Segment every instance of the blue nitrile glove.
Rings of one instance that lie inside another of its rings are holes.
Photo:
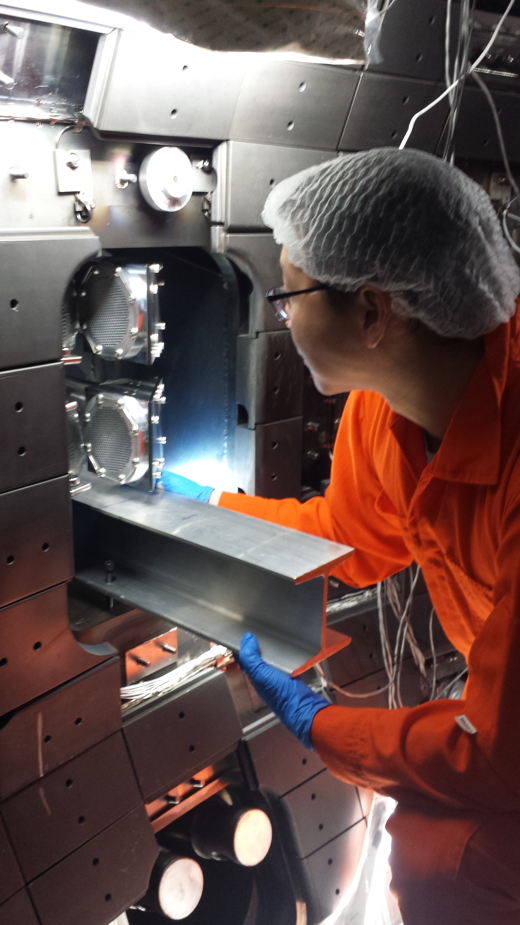
[[[172,472],[163,470],[161,477],[161,484],[166,491],[176,493],[196,499],[202,502],[208,502],[214,489],[209,486],[203,486],[196,482],[176,474]]]
[[[313,720],[317,712],[331,704],[326,699],[312,691],[302,680],[294,679],[277,669],[269,665],[262,659],[258,642],[254,634],[247,632],[241,640],[241,648],[237,658],[238,664],[250,679],[254,687],[267,706],[271,708],[281,721],[299,740],[306,748],[313,749],[310,733]]]

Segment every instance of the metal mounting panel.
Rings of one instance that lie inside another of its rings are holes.
[[[213,229],[213,250],[225,253],[253,282],[253,291],[250,298],[248,333],[252,336],[257,332],[268,331],[285,331],[285,325],[276,319],[271,307],[265,298],[266,291],[273,287],[282,285],[282,274],[279,262],[281,249],[270,233],[258,234],[228,234],[219,229]]]
[[[88,229],[54,229],[0,233],[0,277],[2,281],[0,292],[0,316],[2,320],[2,335],[0,339],[0,369],[9,369],[62,359],[61,327],[61,308],[66,288],[73,274],[82,263],[99,252],[100,246],[98,238]]]
[[[335,777],[326,769],[322,772],[285,795],[283,799],[292,816],[299,858],[305,858],[362,819],[363,815],[356,788]]]
[[[295,417],[301,413],[303,397],[303,362],[294,345],[289,330],[259,333],[255,338],[239,336],[237,343],[237,402],[245,407],[248,413],[248,425],[251,429],[258,423],[269,423]]]
[[[299,147],[335,150],[359,80],[359,73],[343,67],[271,60],[260,56],[251,58],[244,80],[229,135],[232,140]]]
[[[172,35],[121,31],[108,78],[103,68],[94,68],[94,79],[103,82],[103,88],[99,92],[94,85],[89,86],[85,113],[98,131],[171,138],[211,139],[222,140],[227,138],[240,89],[245,63],[244,57],[237,54],[223,54],[208,51],[175,39]]]
[[[74,504],[77,579],[106,593],[104,561],[114,559],[116,579],[110,583],[110,595],[144,608],[194,632],[238,651],[242,635],[248,628],[258,635],[264,656],[283,670],[292,671],[323,655],[329,644],[341,648],[347,638],[324,639],[324,576],[352,553],[351,548],[180,496],[162,493],[140,497],[130,489],[97,485]]]
[[[0,870],[1,874],[0,881],[0,906],[11,896],[23,887],[24,881],[2,820],[0,818]]]
[[[235,231],[240,230],[265,231],[266,227],[260,217],[266,198],[276,183],[304,169],[335,157],[335,150],[325,151],[286,147],[279,145],[255,144],[237,141],[230,141],[219,147],[214,156],[214,164],[219,181],[212,200],[212,221],[222,222],[227,230]]]
[[[307,880],[309,892],[309,921],[318,923],[330,916],[343,902],[354,881],[362,855],[367,832],[366,820],[362,820],[305,859],[302,865]]]
[[[22,889],[3,904],[0,907],[0,919],[3,925],[39,925],[39,921],[37,917],[26,889]]]
[[[429,80],[444,80],[445,54],[444,49],[446,13],[446,3],[441,0],[400,0],[391,6],[383,20],[379,42],[380,62],[369,63],[368,70]],[[455,49],[458,29],[459,8],[456,4],[452,14],[452,36],[451,49]]]
[[[480,88],[467,86],[464,91],[455,137],[455,150],[457,157],[465,157],[501,161],[502,157],[496,129],[490,107]],[[492,95],[496,105],[501,125],[508,157],[513,162],[520,162],[520,133],[518,129],[520,118],[520,95],[513,93],[502,93],[493,91]]]
[[[344,151],[354,151],[378,147],[391,147],[399,145],[407,129],[412,116],[442,92],[443,87],[429,82],[369,73],[365,73],[362,78],[338,147]],[[447,104],[443,101],[417,121],[408,146],[434,153],[447,116]]]

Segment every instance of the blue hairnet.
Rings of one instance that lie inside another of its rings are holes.
[[[487,192],[460,170],[429,154],[409,149],[382,148],[341,156],[305,170],[280,182],[269,195],[261,217],[273,231],[275,239],[286,247],[290,262],[313,278],[345,293],[371,282],[391,293],[393,310],[402,316],[417,318],[440,335],[472,339],[490,331],[515,314],[515,299],[520,289],[520,273],[508,247]]]

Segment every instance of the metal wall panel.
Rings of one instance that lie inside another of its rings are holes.
[[[62,359],[61,330],[61,307],[66,287],[73,273],[79,265],[99,251],[99,241],[87,228],[76,229],[54,229],[50,231],[31,231],[0,235],[0,277],[2,281],[0,292],[0,314],[2,329],[0,344],[0,369],[10,369]]]
[[[219,179],[212,200],[212,221],[222,223],[226,229],[232,231],[245,230],[252,231],[257,230],[265,232],[266,227],[260,217],[266,198],[275,185],[286,177],[336,156],[335,150],[325,151],[286,147],[279,145],[258,144],[230,141],[219,147],[214,154],[213,163]]]
[[[68,475],[0,494],[0,606],[6,605],[52,586],[71,579],[73,574],[71,515]]]
[[[237,344],[237,403],[243,406],[248,412],[248,426],[252,428],[259,423],[269,423],[294,417],[301,413],[303,394],[303,363],[293,344],[290,332],[285,331],[262,333],[255,338],[239,336]]]
[[[24,889],[12,897],[4,904],[0,906],[0,920],[3,925],[40,925],[29,896],[28,892]]]
[[[235,431],[235,465],[238,487],[248,494],[254,494],[273,498],[300,497],[301,491],[302,435],[302,418],[299,417],[263,425],[259,424],[252,430],[240,424]]]
[[[0,445],[2,449],[0,460],[0,493],[68,473],[68,458],[65,425],[65,392],[62,363],[47,365],[0,373]]]
[[[225,675],[213,670],[210,674],[188,689],[137,709],[125,717],[124,734],[145,802],[149,802],[164,795],[167,791],[193,776],[196,772],[236,749],[242,732]]]
[[[247,736],[246,740],[254,765],[260,787],[272,790],[279,795],[283,795],[297,787],[310,778],[315,776],[324,770],[324,765],[316,752],[308,750],[296,740],[282,724],[277,722],[267,728]],[[272,760],[276,754],[276,761]]]
[[[149,33],[120,32],[108,77],[100,92],[93,84],[89,89],[85,105],[85,115],[99,131],[182,139],[188,138],[222,140],[227,139],[241,84],[246,60],[240,55],[214,53],[177,40],[173,36],[155,32]],[[92,79],[104,81],[104,74],[96,69]]]
[[[442,92],[443,86],[421,81],[375,74],[365,73],[362,78],[343,133],[339,145],[339,149],[354,151],[376,147],[393,147],[399,145],[407,129],[412,116]],[[409,142],[409,146],[434,153],[447,114],[447,105],[444,101],[419,119]]]
[[[39,594],[12,606],[0,609],[0,701],[2,716],[102,662],[99,657],[86,652],[74,639],[68,624],[66,587],[62,585]]]
[[[35,881],[29,885],[29,889],[42,925],[106,925],[144,895],[147,889],[152,868],[158,853],[158,847],[144,808],[140,807],[117,822]]]
[[[19,866],[12,848],[4,825],[0,818],[0,906],[11,896],[22,888],[24,884]],[[0,909],[0,921],[3,921]]]
[[[245,75],[230,133],[228,137],[232,140],[300,147],[335,150],[349,110],[359,78],[358,73],[342,67],[275,60],[259,56],[251,59]]]
[[[303,869],[309,885],[309,924],[315,925],[328,917],[344,901],[349,889],[354,881],[362,853],[367,831],[366,823],[364,819],[308,857],[303,863]]]
[[[264,331],[281,331],[286,329],[284,324],[277,320],[271,307],[264,296],[268,289],[282,285],[282,275],[279,263],[281,248],[274,240],[272,234],[225,234],[222,229],[213,229],[213,247],[218,252],[224,252],[253,282],[253,292],[250,298],[250,306],[247,332],[251,336]]]
[[[115,658],[80,676],[14,713],[6,724],[0,727],[0,801],[5,799],[117,731],[121,725],[120,689],[121,679],[119,659]]]
[[[455,150],[457,157],[464,157],[502,161],[502,157],[496,129],[490,106],[480,88],[468,86],[464,90],[455,137]],[[492,94],[497,107],[508,157],[513,162],[520,162],[520,94],[494,92]]]
[[[291,815],[298,854],[301,859],[306,857],[362,819],[363,814],[356,787],[344,783],[325,770],[315,777],[299,786],[284,797],[284,802]]]
[[[368,70],[431,80],[444,80],[445,58],[444,46],[445,36],[446,4],[440,0],[398,0],[384,16],[379,41],[380,62],[369,64]],[[456,3],[452,16],[452,50],[454,49],[458,28],[459,7]]]
[[[2,816],[27,881],[36,877],[139,805],[141,801],[131,764],[121,733],[117,733],[20,792],[3,803],[1,807]]]

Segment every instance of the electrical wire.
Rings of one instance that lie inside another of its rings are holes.
[[[472,76],[484,94],[487,100],[493,115],[501,152],[506,174],[511,187],[516,195],[520,194],[520,190],[512,174],[506,149],[501,125],[498,112],[492,96],[488,88],[483,80],[478,73],[473,72]]]
[[[494,30],[489,41],[482,52],[463,74],[455,80],[434,100],[425,107],[414,114],[411,119],[407,130],[398,148],[403,149],[409,140],[418,119],[433,108],[440,102],[464,79],[475,70],[484,59],[495,41],[506,18],[513,6],[516,0],[510,0]]]
[[[431,691],[430,700],[435,699],[435,695],[437,676],[437,657],[433,633],[433,623],[435,612],[434,608],[432,606],[429,622],[429,635],[430,645],[433,661],[433,671]]]
[[[373,697],[383,693],[389,689],[391,681],[382,688],[368,692],[362,693],[355,693],[347,691],[336,684],[331,680],[327,678],[320,663],[315,666],[321,677],[324,687],[331,688],[349,698],[362,699]]]

